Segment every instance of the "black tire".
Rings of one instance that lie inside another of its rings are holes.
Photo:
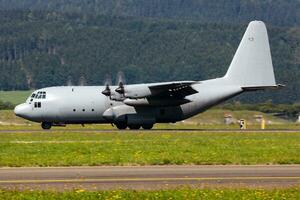
[[[129,128],[133,130],[137,130],[140,129],[141,125],[133,124],[132,125],[128,125]]]
[[[149,130],[153,128],[153,124],[145,124],[141,126],[143,127],[142,128],[146,130]]]
[[[125,123],[117,123],[115,124],[118,129],[123,130],[127,128],[127,124]]]
[[[48,130],[51,129],[52,125],[52,123],[48,122],[42,122],[41,126],[44,130]]]

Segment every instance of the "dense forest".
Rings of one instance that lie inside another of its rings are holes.
[[[224,76],[247,25],[247,18],[241,14],[237,22],[226,19],[214,20],[212,16],[207,22],[195,14],[200,12],[189,6],[180,11],[179,3],[192,2],[196,5],[206,2],[205,0],[183,1],[152,0],[144,1],[111,1],[97,0],[81,2],[76,0],[68,1],[64,0],[56,1],[36,0],[12,1],[0,0],[0,68],[1,72],[0,81],[0,90],[30,89],[58,85],[96,85],[103,84],[107,76],[115,77],[120,70],[125,73],[127,83],[134,83],[179,80],[200,80]],[[299,8],[298,1],[277,1],[282,3],[282,9],[292,4],[291,12],[278,12],[273,15],[285,15],[280,22],[272,18],[271,13],[259,12],[267,16],[273,60],[277,81],[288,86],[283,90],[244,96],[240,99],[249,103],[254,99],[258,101],[265,101],[271,99],[275,102],[286,103],[296,102],[300,100],[300,69],[300,38],[299,17],[292,18],[300,13],[292,11]],[[154,9],[157,5],[157,13],[148,14],[137,10],[147,6]],[[257,1],[232,1],[230,5],[253,2]],[[169,13],[160,9],[169,6],[174,6]],[[267,5],[272,1],[259,1]],[[227,1],[221,1],[220,5],[225,6]],[[137,12],[128,12],[135,8]],[[180,19],[180,13],[186,17]],[[223,14],[229,17],[224,9]]]
[[[154,18],[164,18],[186,20],[196,20],[199,22],[231,22],[236,23],[247,22],[254,19],[258,19],[277,25],[287,26],[296,25],[300,25],[300,0],[83,0],[0,0],[0,9],[5,10],[27,9],[34,10],[47,10],[49,11],[85,13],[101,15],[118,16],[124,16]]]

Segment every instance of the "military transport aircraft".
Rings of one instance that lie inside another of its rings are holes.
[[[41,122],[42,129],[49,129],[53,126],[62,126],[68,124],[109,123],[114,124],[120,129],[138,129],[141,127],[145,129],[151,129],[155,123],[172,123],[186,119],[206,110],[211,107],[242,93],[249,91],[262,90],[270,88],[278,88],[281,86],[276,84],[274,74],[267,32],[265,24],[261,21],[252,21],[248,26],[240,44],[225,76],[214,79],[202,81],[183,81],[141,84],[125,85],[121,80],[117,86],[68,86],[44,88],[33,92],[26,102],[17,106],[14,111],[17,116],[36,122]]]

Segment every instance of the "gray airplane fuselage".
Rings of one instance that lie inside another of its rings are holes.
[[[35,94],[39,91],[46,92],[46,98],[42,99],[28,98],[25,103],[16,107],[15,112],[19,116],[32,121],[39,122],[50,122],[58,124],[62,124],[77,123],[81,124],[92,123],[114,123],[119,120],[123,120],[125,116],[131,120],[137,123],[143,123],[144,120],[151,120],[151,123],[164,123],[181,121],[199,113],[242,92],[242,88],[237,86],[228,84],[225,78],[216,79],[199,82],[192,86],[198,93],[186,97],[190,102],[177,106],[129,106],[120,101],[112,100],[101,93],[106,88],[103,86],[74,86],[52,87],[40,89],[34,92]],[[105,114],[111,107],[113,111],[118,112],[118,116],[112,116],[116,113]],[[36,102],[40,102],[42,106],[38,107],[34,106]],[[112,86],[113,90],[118,86]],[[131,86],[140,86],[138,85],[128,85]],[[136,120],[142,120],[139,122]]]

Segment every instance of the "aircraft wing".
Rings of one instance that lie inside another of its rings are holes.
[[[125,94],[127,98],[123,100],[123,103],[134,107],[139,106],[176,106],[184,104],[191,101],[185,98],[185,97],[199,92],[193,88],[192,85],[199,82],[191,81],[183,81],[181,82],[174,82],[156,83],[139,85],[135,85],[127,88]]]
[[[151,92],[151,96],[148,97],[152,98],[150,97],[160,98],[158,97],[165,98],[174,98],[179,99],[197,93],[199,93],[191,86],[197,82],[194,81],[184,81],[180,82],[175,82],[159,83],[148,86]]]

